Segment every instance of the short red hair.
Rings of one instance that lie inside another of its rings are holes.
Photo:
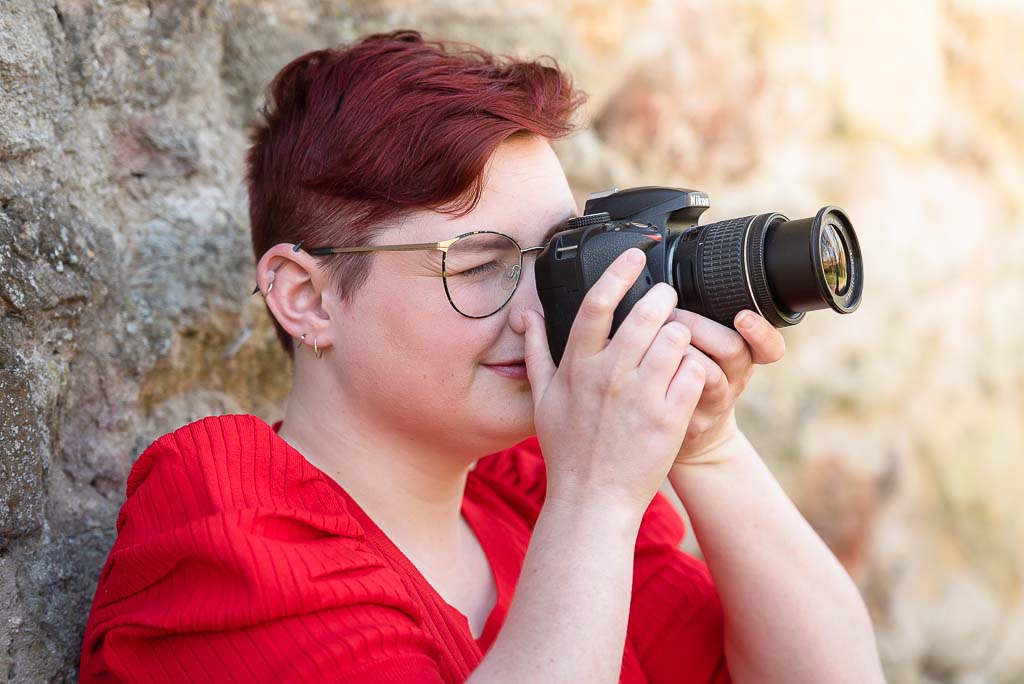
[[[482,191],[482,173],[488,159],[502,142],[517,133],[533,133],[554,141],[576,131],[571,114],[588,99],[549,55],[552,65],[493,55],[465,42],[425,40],[417,30],[398,30],[366,36],[347,47],[311,51],[291,61],[272,80],[261,113],[265,120],[251,130],[246,173],[253,249],[257,261],[274,244],[303,242],[311,246],[355,246],[368,244],[392,222],[416,210],[429,209],[460,216],[474,209]],[[338,254],[321,258],[341,296],[348,297],[367,279],[370,254]],[[280,341],[290,357],[294,356],[292,337],[273,319]]]

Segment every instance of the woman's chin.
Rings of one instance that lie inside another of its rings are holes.
[[[492,451],[499,451],[515,444],[535,434],[532,400],[521,405],[507,404],[505,408],[492,416],[488,423],[488,427],[480,430],[480,434],[486,434],[494,440],[495,447]]]

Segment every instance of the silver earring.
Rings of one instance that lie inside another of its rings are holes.
[[[303,344],[306,337],[306,333],[303,333],[300,337],[297,347],[301,347]]]
[[[323,350],[319,350],[318,345],[317,337],[314,335],[314,341],[313,345],[316,358],[322,358],[323,354]]]

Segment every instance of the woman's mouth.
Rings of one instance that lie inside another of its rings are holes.
[[[525,362],[521,361],[509,361],[494,365],[482,364],[486,367],[497,374],[511,379],[522,380],[528,379]]]

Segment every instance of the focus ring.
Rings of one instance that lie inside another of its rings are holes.
[[[710,224],[704,226],[700,258],[707,317],[731,329],[736,313],[745,308],[757,310],[748,293],[748,286],[744,270],[744,238],[746,230],[753,216],[748,216]]]

